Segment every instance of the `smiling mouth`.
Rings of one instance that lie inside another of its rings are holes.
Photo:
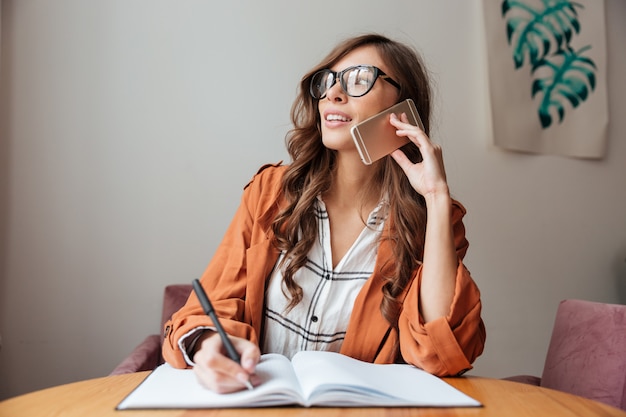
[[[348,122],[352,121],[352,119],[347,117],[335,114],[330,114],[326,116],[326,121],[335,121]]]

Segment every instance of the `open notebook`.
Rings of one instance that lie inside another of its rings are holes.
[[[253,389],[230,394],[217,394],[204,388],[198,383],[192,370],[173,369],[169,364],[160,365],[132,392],[118,405],[117,409],[204,408],[236,408],[280,406],[285,405],[351,407],[369,407],[373,406],[398,407],[475,407],[481,404],[437,377],[410,365],[384,365],[367,363],[337,353],[318,351],[304,351],[296,354],[290,362],[285,356],[274,354],[263,355],[256,371],[263,381]]]

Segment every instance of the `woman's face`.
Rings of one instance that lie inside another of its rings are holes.
[[[326,96],[318,101],[318,108],[321,119],[321,130],[323,143],[327,148],[343,152],[353,152],[359,157],[350,133],[351,127],[393,105],[397,102],[399,92],[397,88],[379,77],[369,92],[362,97],[350,97],[343,90],[339,82],[335,83],[327,92]],[[384,63],[374,46],[364,46],[351,52],[329,69],[337,72],[349,67],[357,65],[372,65],[377,67],[393,79],[395,74]]]

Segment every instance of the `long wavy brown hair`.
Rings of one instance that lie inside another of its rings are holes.
[[[378,34],[367,34],[345,40],[334,48],[320,63],[302,78],[299,87],[299,94],[291,109],[293,128],[286,136],[287,149],[292,159],[283,179],[282,192],[287,204],[276,216],[272,225],[275,247],[285,252],[282,265],[284,282],[291,298],[290,308],[302,300],[302,290],[293,279],[296,271],[305,265],[307,256],[317,237],[317,221],[313,211],[316,197],[329,190],[333,177],[337,152],[323,146],[321,135],[321,117],[318,111],[318,100],[313,99],[309,93],[310,78],[320,69],[329,68],[355,49],[366,46],[374,46],[388,67],[390,76],[401,85],[398,102],[408,98],[413,99],[428,135],[431,104],[430,85],[426,70],[417,52],[408,46]],[[400,306],[398,297],[406,287],[423,256],[426,219],[425,200],[412,187],[403,171],[391,157],[387,156],[375,163],[372,187],[365,188],[378,190],[388,198],[390,220],[386,222],[384,238],[392,240],[395,259],[395,269],[385,279],[381,309],[383,316],[396,327]],[[412,161],[418,162],[421,158],[418,148],[411,143],[401,148]]]

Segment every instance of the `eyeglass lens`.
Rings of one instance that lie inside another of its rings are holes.
[[[352,97],[359,97],[365,95],[373,86],[377,77],[377,68],[369,66],[358,66],[349,68],[337,73],[327,69],[320,71],[313,76],[311,80],[311,94],[314,98],[319,99],[323,98],[327,92],[336,82],[336,77],[339,77],[339,81],[345,93]]]

